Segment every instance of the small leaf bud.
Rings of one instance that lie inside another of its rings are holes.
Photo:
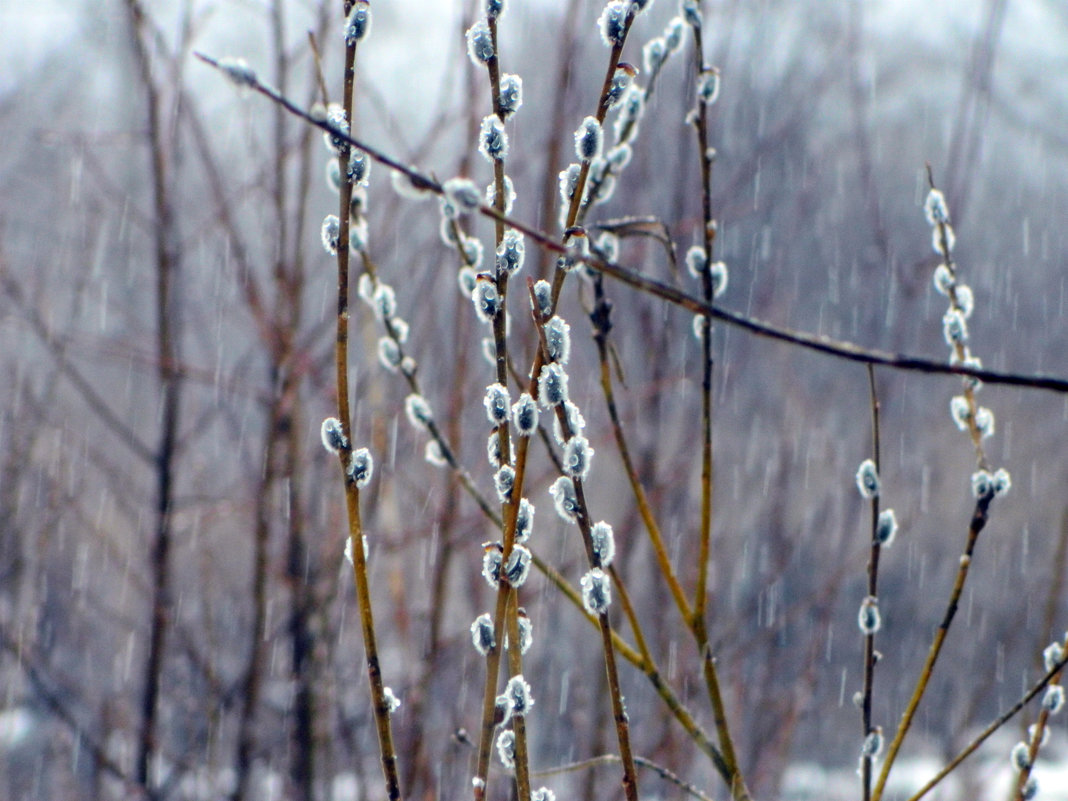
[[[255,70],[251,68],[245,60],[241,58],[227,57],[219,58],[217,63],[218,67],[233,83],[239,87],[254,87],[258,82]]]

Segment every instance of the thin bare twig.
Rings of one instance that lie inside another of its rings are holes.
[[[863,347],[853,343],[784,327],[718,306],[713,306],[675,287],[592,255],[582,259],[586,264],[623,283],[697,314],[703,314],[751,333],[849,361],[879,365],[905,371],[933,374],[968,376],[980,379],[986,383],[1046,390],[1068,395],[1068,378],[1040,373],[1018,373],[973,367]],[[286,108],[289,112],[322,130],[364,151],[374,160],[393,170],[406,175],[414,187],[440,195],[444,192],[441,184],[431,177],[400,162],[366,142],[347,135],[322,118],[312,115],[270,87],[255,81],[250,88]],[[491,207],[482,204],[477,211],[484,216],[501,220],[551,252],[564,255],[566,248],[549,235],[519,220],[502,214]],[[218,69],[218,60],[197,51],[196,57]]]

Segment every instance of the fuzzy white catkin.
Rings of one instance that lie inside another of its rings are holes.
[[[537,404],[529,393],[523,392],[512,408],[512,419],[520,436],[529,437],[537,430],[539,414]]]
[[[374,469],[374,463],[370,450],[364,447],[356,450],[352,452],[346,472],[355,484],[357,488],[362,489],[366,487],[372,478]]]
[[[376,287],[373,296],[373,305],[377,317],[381,322],[390,319],[396,315],[396,296],[394,290],[390,285],[380,282]]]
[[[605,45],[611,47],[621,45],[625,39],[627,28],[627,20],[629,12],[630,3],[618,0],[607,3],[598,20],[598,27]]]
[[[667,57],[668,53],[667,43],[663,37],[654,37],[643,46],[642,51],[643,67],[647,73],[654,73],[660,69]]]
[[[513,229],[509,228],[505,232],[501,242],[496,252],[496,265],[498,270],[510,276],[521,270],[525,260],[525,240],[523,235]]]
[[[611,580],[607,573],[599,568],[594,568],[583,576],[580,582],[584,607],[589,614],[596,615],[606,614],[611,602]]]
[[[511,214],[517,196],[512,179],[507,174],[504,178],[504,205],[503,210],[506,215]],[[497,207],[496,188],[496,182],[492,181],[486,187],[485,195],[487,206]]]
[[[499,542],[485,546],[483,556],[482,575],[485,580],[491,587],[497,588],[500,578],[500,573],[503,560],[501,549]]]
[[[520,500],[519,508],[517,512],[515,536],[515,543],[520,544],[525,543],[529,538],[532,532],[535,508],[526,497]]]
[[[560,476],[548,490],[553,499],[555,508],[559,516],[568,523],[577,523],[578,505],[577,496],[571,479],[565,476]]]
[[[507,118],[514,114],[521,108],[523,100],[523,86],[521,77],[515,74],[506,73],[501,76],[500,85],[500,103],[501,111]]]
[[[494,482],[498,498],[501,503],[506,503],[511,500],[515,479],[515,471],[510,465],[503,465],[497,471],[494,476]]]
[[[926,198],[924,205],[924,211],[928,224],[935,228],[940,223],[948,223],[950,218],[947,205],[943,193],[936,189],[931,189]]]
[[[412,426],[418,429],[427,429],[433,420],[433,415],[430,406],[424,397],[415,393],[408,395],[405,401],[405,407],[406,413]]]
[[[890,547],[895,539],[897,533],[898,527],[895,514],[893,509],[887,509],[880,512],[877,522],[875,539],[883,547]]]
[[[368,0],[355,0],[346,22],[345,31],[346,43],[350,46],[364,39],[369,34],[371,26],[371,10]]]
[[[532,554],[525,546],[515,544],[504,567],[504,576],[512,586],[517,588],[522,586],[529,575]]]
[[[601,124],[595,117],[587,116],[575,132],[574,137],[576,154],[579,159],[589,161],[598,158],[601,154],[603,142],[603,133]]]
[[[329,451],[333,453],[337,453],[348,446],[348,440],[344,434],[340,420],[334,417],[328,417],[323,422],[321,426],[321,437],[324,447]]]
[[[1051,642],[1043,652],[1043,660],[1046,671],[1052,671],[1064,656],[1063,645],[1059,642]]]
[[[496,742],[496,746],[499,758],[503,766],[510,770],[515,768],[515,736],[513,731],[509,729],[505,729],[499,733]]]
[[[613,75],[605,101],[606,108],[612,108],[618,104],[624,93],[632,83],[637,71],[632,65],[622,62],[617,67]]]
[[[477,210],[482,200],[482,196],[474,182],[467,178],[457,177],[448,180],[444,183],[443,188],[445,199],[461,213],[467,213]]]
[[[729,274],[727,266],[723,261],[716,261],[710,267],[711,280],[712,286],[713,298],[719,298],[727,289],[729,278]]]
[[[493,383],[486,388],[483,403],[489,422],[496,426],[507,423],[510,412],[510,400],[507,388],[499,383]]]
[[[490,60],[494,55],[494,51],[491,33],[487,23],[480,19],[466,32],[468,54],[475,66],[480,66]]]
[[[471,298],[478,316],[484,323],[491,324],[500,310],[500,295],[493,281],[479,278],[476,282]]]
[[[718,98],[720,87],[720,75],[719,70],[714,67],[703,71],[698,75],[697,88],[698,98],[701,103],[709,106],[714,104]]]
[[[593,550],[598,559],[600,566],[607,567],[612,563],[615,553],[614,533],[612,527],[604,521],[600,521],[591,528],[590,536]]]
[[[427,442],[424,452],[424,457],[427,462],[433,466],[438,467],[446,467],[448,462],[443,453],[439,441],[432,439]]]
[[[551,286],[545,279],[540,279],[535,282],[533,295],[537,305],[536,311],[543,316],[548,315],[552,309],[552,301]]]
[[[327,253],[331,255],[336,255],[338,250],[340,230],[338,216],[331,214],[324,218],[321,229],[321,237],[323,246]]]
[[[491,649],[495,647],[494,628],[492,619],[488,613],[484,613],[474,620],[470,628],[474,645],[481,655],[486,656]]]
[[[509,140],[503,124],[495,114],[485,116],[481,124],[479,138],[479,151],[491,164],[496,161],[502,160],[507,157],[509,146]]]
[[[856,474],[856,483],[859,491],[863,498],[867,499],[871,499],[879,495],[880,487],[880,483],[877,471],[874,462],[870,459],[866,459],[861,464]]]
[[[878,602],[876,598],[872,596],[868,596],[863,600],[858,613],[858,625],[863,635],[872,635],[879,631],[881,627],[881,618],[878,606]]]
[[[534,704],[530,684],[520,675],[515,675],[508,682],[504,694],[510,704],[512,716],[525,716]]]
[[[585,481],[588,476],[594,452],[587,439],[582,436],[572,436],[565,444],[562,456],[562,461],[565,472],[574,480]]]
[[[549,409],[563,403],[568,400],[568,376],[560,364],[554,362],[543,366],[538,378],[539,396],[539,401],[543,408]]]
[[[568,400],[562,406],[568,429],[566,434],[558,416],[553,415],[553,434],[558,445],[564,447],[570,438],[577,435],[581,435],[585,427],[586,422],[577,405]]]
[[[570,326],[564,319],[558,316],[553,316],[544,326],[546,346],[550,359],[554,362],[564,365],[568,363],[571,351]]]
[[[703,247],[698,245],[693,245],[687,251],[685,257],[685,263],[690,274],[695,278],[700,279],[707,268],[708,262],[707,255]]]

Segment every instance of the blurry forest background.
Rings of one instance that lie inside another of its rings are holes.
[[[0,796],[12,798],[123,798],[219,798],[245,781],[258,798],[376,798],[380,787],[336,469],[319,444],[319,422],[335,410],[331,389],[335,268],[319,243],[319,224],[337,204],[325,181],[322,138],[196,61],[190,51],[245,57],[263,77],[306,106],[318,92],[307,32],[315,31],[331,96],[340,94],[341,3],[147,0],[140,18],[122,1],[5,3],[0,15]],[[706,58],[722,70],[722,95],[711,113],[718,254],[732,269],[724,306],[786,326],[884,349],[943,360],[942,302],[930,285],[935,259],[922,209],[928,160],[953,214],[960,274],[976,293],[971,349],[991,368],[1068,375],[1065,347],[1068,183],[1068,7],[1060,0],[953,2],[706,1]],[[867,512],[852,477],[872,446],[866,369],[717,325],[715,388],[716,503],[709,625],[746,776],[757,798],[799,797],[798,764],[853,774],[863,732],[851,698],[862,678],[856,607],[866,592]],[[453,732],[477,730],[483,668],[467,628],[491,603],[479,560],[493,529],[449,473],[423,460],[424,438],[403,419],[404,384],[377,365],[372,315],[357,303],[354,426],[379,465],[364,504],[385,677],[404,703],[393,719],[407,796],[451,801],[469,796],[472,752]],[[1068,625],[1064,585],[1068,399],[1052,393],[986,386],[983,401],[998,417],[987,452],[1013,475],[1013,492],[993,508],[960,614],[906,754],[941,761],[1037,678],[1042,647]],[[960,379],[880,370],[884,496],[903,528],[883,561],[875,720],[893,728],[943,607],[967,530],[974,451],[948,415]],[[474,127],[489,110],[485,79],[463,55],[470,3],[375,3],[373,35],[359,53],[356,132],[386,152],[444,178],[466,172],[484,186],[491,171],[474,152]],[[492,497],[481,398],[493,375],[481,356],[479,325],[456,285],[456,255],[440,242],[436,206],[400,199],[379,166],[369,188],[370,246],[412,329],[409,347],[426,393],[484,493]],[[620,405],[638,463],[685,581],[693,579],[689,532],[697,516],[700,362],[688,315],[609,282],[626,385]],[[513,0],[502,25],[502,58],[524,79],[525,105],[510,124],[517,217],[555,233],[556,174],[571,158],[571,132],[597,99],[606,54],[593,24],[603,3]],[[534,623],[532,757],[536,770],[613,750],[602,663],[585,620],[536,574],[523,599]],[[618,466],[579,295],[570,285],[562,302],[576,339],[570,381],[599,457],[590,502],[615,525],[622,570],[667,677],[707,723],[693,643],[682,635]],[[683,121],[694,91],[686,51],[668,62],[615,197],[593,216],[652,215],[668,224],[679,255],[700,236],[700,198],[694,133]],[[719,798],[726,792],[636,670],[622,668],[636,749]],[[546,501],[554,470],[541,452],[529,478],[538,511],[535,549],[577,585],[583,550]],[[602,767],[548,779],[561,798],[617,794],[617,769]],[[680,281],[653,240],[626,239],[620,262],[665,281]],[[678,9],[662,0],[637,21],[626,55],[631,61]],[[643,776],[643,794],[676,798],[678,789]],[[952,796],[988,780],[972,763]],[[254,695],[247,680],[251,653],[264,667]],[[1063,718],[1049,748],[1065,749]]]

